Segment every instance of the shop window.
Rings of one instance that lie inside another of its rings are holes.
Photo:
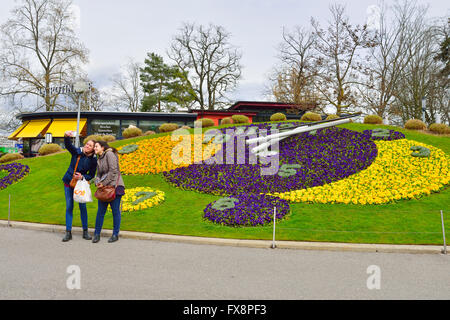
[[[121,136],[120,131],[120,120],[93,120],[91,123],[91,134],[98,135],[112,135],[118,138]]]

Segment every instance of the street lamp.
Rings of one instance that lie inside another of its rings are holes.
[[[79,81],[74,84],[74,91],[79,94],[78,95],[78,105],[77,124],[77,129],[76,134],[75,147],[78,148],[80,147],[79,131],[80,123],[80,119],[81,101],[80,96],[82,94],[88,90],[88,85],[89,84],[84,81]]]
[[[46,133],[45,136],[45,142],[48,144],[52,143],[52,134],[50,133]]]

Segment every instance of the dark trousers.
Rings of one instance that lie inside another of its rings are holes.
[[[73,212],[74,206],[73,193],[74,189],[72,189],[69,187],[64,186],[65,191],[66,209],[66,231],[72,231]],[[88,228],[88,219],[87,208],[85,203],[79,203],[80,214],[82,223],[83,230],[87,230]]]
[[[104,217],[106,213],[109,204],[111,206],[113,217],[113,235],[118,236],[120,230],[121,216],[120,205],[122,196],[116,196],[115,200],[111,202],[103,202],[98,199],[98,210],[96,219],[95,232],[96,235],[100,235],[104,221]]]

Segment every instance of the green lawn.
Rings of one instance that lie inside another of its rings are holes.
[[[447,230],[450,230],[450,187],[442,191],[419,200],[403,200],[393,204],[381,205],[305,204],[299,203],[291,204],[291,213],[282,221],[277,223],[277,240],[295,240],[364,243],[429,244],[442,244],[440,210],[444,211]],[[166,192],[166,201],[159,206],[139,212],[123,213],[121,230],[137,231],[170,234],[245,239],[272,239],[272,226],[252,228],[233,228],[216,225],[202,219],[204,206],[221,197],[189,191],[182,191],[167,184],[161,174],[145,176],[124,176],[124,181],[127,188],[142,186],[150,186]],[[31,173],[22,181],[0,191],[0,219],[8,219],[8,195],[11,194],[11,220],[65,225],[65,211],[64,188],[61,180],[69,163],[70,156],[67,152],[51,156],[21,160],[20,162],[31,167]],[[450,139],[446,137],[433,136],[388,126],[382,126],[404,132],[407,139],[419,141],[440,148],[450,155]],[[94,228],[97,203],[88,203],[89,226]],[[380,126],[357,124],[348,124],[340,127],[361,131]],[[157,137],[149,136],[111,143],[116,147],[138,140]],[[112,229],[112,215],[107,213],[104,228]],[[74,212],[74,226],[80,226],[79,211],[77,208]]]

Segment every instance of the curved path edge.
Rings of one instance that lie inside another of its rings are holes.
[[[394,253],[438,254],[443,254],[443,246],[429,245],[401,245],[379,244],[363,244],[343,243],[319,242],[282,241],[275,241],[276,248],[281,249],[318,250],[337,251],[373,252]],[[256,240],[234,239],[215,238],[188,236],[175,235],[151,233],[128,231],[120,231],[120,237],[122,238],[171,242],[175,242],[195,244],[230,246],[240,247],[263,248],[272,248],[272,240]],[[14,221],[10,221],[9,225],[7,220],[0,220],[0,227],[6,227],[39,231],[65,233],[65,226]],[[82,234],[82,228],[78,227],[73,227],[72,234]],[[103,230],[101,236],[109,236],[112,234],[112,230]]]

